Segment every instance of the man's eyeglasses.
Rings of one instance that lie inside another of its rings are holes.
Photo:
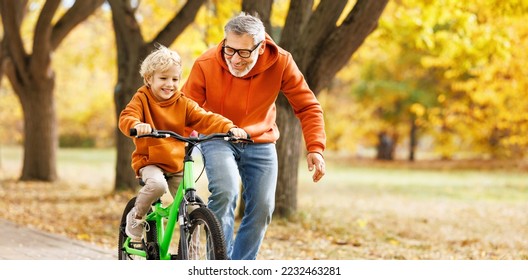
[[[259,47],[258,46],[263,42],[261,41],[250,50],[248,49],[236,49],[229,47],[225,46],[225,40],[223,45],[222,48],[224,54],[230,56],[234,56],[237,52],[239,56],[243,58],[249,58],[254,50],[255,50]]]

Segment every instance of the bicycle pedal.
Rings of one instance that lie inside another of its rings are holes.
[[[146,245],[145,249],[147,256],[147,260],[158,260],[160,259],[159,244],[155,242],[147,242]]]
[[[139,241],[133,241],[131,240],[129,244],[129,248],[130,247],[134,249],[139,249],[144,250],[145,246],[145,242],[143,240]]]

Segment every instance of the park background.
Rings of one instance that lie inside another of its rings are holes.
[[[527,1],[456,1],[394,0],[387,3],[375,28],[336,75],[327,77],[327,86],[316,92],[325,112],[327,137],[327,175],[320,184],[311,183],[301,151],[294,213],[274,218],[260,254],[261,259],[528,259],[527,184],[525,153],[528,142],[528,93],[526,83]],[[115,188],[116,164],[116,123],[114,97],[118,78],[117,51],[110,5],[106,3],[72,30],[52,53],[51,66],[55,74],[54,98],[57,118],[57,177],[52,180],[20,180],[24,164],[24,113],[20,100],[4,70],[0,90],[0,206],[5,210],[0,217],[111,248],[117,245],[117,227],[123,207],[136,190]],[[222,27],[228,18],[240,11],[242,1],[204,1],[195,18],[170,46],[183,57],[184,80],[194,60],[202,52],[222,40]],[[130,1],[138,5],[134,15],[146,40],[150,40],[187,1],[144,1]],[[25,47],[31,51],[37,21],[46,1],[29,1],[20,32]],[[270,19],[272,33],[281,33],[291,1],[273,1]],[[339,25],[359,1],[348,1],[335,25]],[[57,18],[73,5],[74,1],[59,1]]]

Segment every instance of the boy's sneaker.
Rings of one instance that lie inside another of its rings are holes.
[[[137,219],[136,216],[136,211],[135,207],[131,209],[131,210],[127,215],[126,221],[127,223],[125,228],[125,232],[127,236],[132,237],[130,238],[134,241],[141,241],[143,235],[145,223],[145,219]]]

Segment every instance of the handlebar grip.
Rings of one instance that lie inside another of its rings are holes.
[[[246,132],[246,138],[242,140],[251,140],[251,138],[250,134]],[[227,134],[228,136],[232,137],[235,135],[230,131],[228,131]]]
[[[130,131],[130,136],[137,136],[137,129],[133,128],[131,128]]]

